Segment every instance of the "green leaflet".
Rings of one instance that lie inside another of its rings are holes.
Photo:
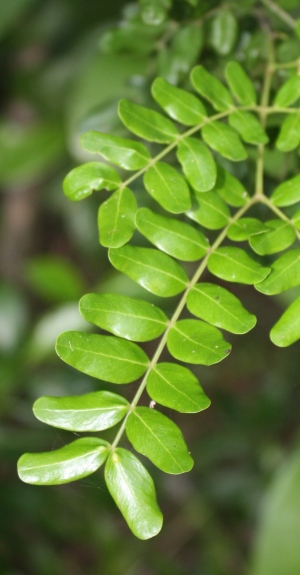
[[[230,93],[224,85],[214,76],[207,72],[203,66],[196,66],[191,73],[191,81],[195,89],[214,106],[215,109],[221,112],[229,109],[234,106],[234,103]]]
[[[179,141],[177,149],[177,157],[190,184],[196,191],[203,192],[211,190],[215,184],[217,175],[215,161],[209,149],[198,139],[189,137]]]
[[[151,157],[147,147],[140,143],[129,139],[126,139],[95,131],[91,131],[83,134],[80,140],[82,147],[87,150],[94,153],[99,153],[106,160],[124,169],[131,170],[137,170],[147,166]]]
[[[121,188],[112,194],[112,196],[101,205],[99,209],[98,216],[99,240],[101,245],[108,247],[112,247],[116,248],[122,246],[130,240],[135,230],[134,220],[134,216],[137,209],[137,205],[135,197],[132,191],[128,188]]]
[[[277,93],[274,100],[274,105],[280,107],[287,107],[293,104],[300,96],[300,77],[297,73],[288,79],[281,87]]]
[[[146,140],[161,143],[169,143],[174,141],[178,135],[178,131],[174,124],[168,119],[156,112],[147,108],[126,100],[121,100],[119,104],[119,115],[123,123],[130,131]]]
[[[56,351],[60,358],[68,364],[82,372],[93,377],[113,383],[128,383],[134,381],[144,374],[147,369],[149,361],[147,356],[143,350],[134,343],[122,340],[114,336],[91,335],[79,332],[65,332],[58,337],[56,345]]]
[[[223,337],[222,333],[215,327],[209,325],[201,321],[192,319],[179,320],[170,330],[168,335],[167,346],[169,351],[174,358],[182,361],[194,364],[211,365],[219,362],[229,355],[231,350],[231,346]]]
[[[172,363],[158,363],[149,373],[147,379],[147,391],[150,397],[156,402],[166,407],[173,409],[182,413],[195,413],[206,409],[211,404],[210,399],[206,396],[194,374],[188,369],[180,365]]]
[[[174,168],[168,164],[162,162],[158,162],[147,170],[144,176],[144,183],[145,187],[151,196],[165,209],[172,213],[181,213],[187,210],[191,205],[190,192],[187,183],[181,174]]]
[[[273,295],[281,293],[300,284],[300,249],[294,249],[296,250],[291,250],[280,257],[271,266],[271,271],[268,277],[259,283],[254,286],[258,291],[268,295]]]
[[[300,210],[297,210],[295,214],[293,215],[292,220],[295,226],[299,231],[300,229]]]
[[[152,243],[161,250],[174,257],[184,261],[193,261],[201,259],[205,254],[209,247],[209,242],[199,230],[186,223],[167,217],[157,214],[146,208],[141,208],[136,215],[136,225],[138,230]]]
[[[141,8],[141,16],[143,21],[147,24],[153,26],[158,26],[163,23],[166,17],[166,13],[168,9],[172,6],[172,0],[139,0]]]
[[[217,178],[215,186],[213,191],[217,192],[228,205],[235,207],[240,207],[244,206],[249,198],[249,194],[245,189],[243,185],[238,179],[218,165],[217,166]]]
[[[126,423],[126,433],[130,442],[136,450],[150,459],[158,468],[167,473],[174,474],[180,474],[190,471],[193,466],[193,460],[189,453],[181,431],[176,424],[167,417],[154,409],[146,407],[137,407],[130,414]]]
[[[271,341],[276,345],[280,347],[287,347],[295,342],[300,339],[300,297],[298,297],[286,310],[280,318],[276,323],[271,330],[270,335]]]
[[[229,122],[230,126],[236,130],[244,141],[248,143],[256,145],[268,143],[269,139],[267,135],[257,117],[250,113],[240,110],[236,110],[230,114],[229,118]]]
[[[207,115],[205,107],[199,99],[192,94],[169,83],[163,78],[156,78],[152,85],[152,94],[157,103],[161,106],[170,117],[184,125],[193,126],[201,123]]]
[[[199,20],[185,25],[181,25],[174,33],[171,40],[170,47],[165,46],[163,50],[160,50],[158,57],[159,74],[173,84],[178,84],[185,80],[191,68],[198,60],[204,41],[203,26]]]
[[[267,231],[268,228],[259,220],[255,218],[241,218],[230,225],[228,229],[227,237],[234,241],[243,241],[247,240],[252,236]]]
[[[109,259],[114,267],[141,285],[146,289],[156,295],[163,297],[168,297],[176,295],[181,292],[186,288],[188,282],[188,278],[182,267],[169,256],[158,250],[127,245],[120,248],[109,250]]]
[[[54,485],[61,484],[80,479],[89,475],[96,471],[104,462],[109,453],[109,445],[107,442],[97,438],[81,438],[59,449],[48,452],[30,454],[30,453],[23,454],[18,462],[18,473],[21,480],[27,483],[39,485]]]
[[[55,427],[77,432],[98,431],[110,428],[115,425],[124,418],[128,410],[129,404],[127,400],[121,396],[107,391],[100,391],[76,396],[54,397],[45,396],[38,399],[34,404],[33,409],[35,417],[41,421]]]
[[[244,308],[238,298],[225,289],[217,285],[206,283],[199,283],[189,292],[187,300],[187,307],[190,312],[196,316],[219,328],[224,329],[232,333],[239,334],[244,334],[253,328],[256,323],[256,317]]]
[[[252,82],[246,73],[243,68],[238,62],[232,61],[227,64],[225,69],[225,73],[226,79],[231,91],[240,104],[244,106],[249,106],[256,105],[257,100],[257,96]]]
[[[164,312],[154,305],[142,300],[115,294],[87,294],[80,299],[80,312],[85,319],[101,328],[111,332],[115,335],[127,339],[135,341],[149,341],[159,336],[167,327],[168,319]]]
[[[300,142],[300,113],[296,114],[291,114],[286,117],[283,122],[276,142],[276,146],[280,151],[287,152],[294,150],[298,146]]]
[[[296,238],[296,232],[289,222],[279,221],[281,220],[271,220],[265,223],[266,227],[269,228],[269,231],[250,237],[249,243],[254,251],[260,255],[274,254],[287,248],[292,245]]]
[[[163,517],[156,500],[156,496],[154,484],[152,479],[148,472],[135,455],[123,448],[116,448],[109,456],[105,468],[105,479],[108,489],[116,504],[120,510],[133,534],[140,539],[148,539],[158,534],[161,529],[163,521]]]
[[[292,205],[300,201],[300,174],[290,179],[285,181],[276,188],[270,198],[273,204],[279,207],[284,207]]]
[[[228,10],[223,9],[214,16],[211,22],[209,38],[210,45],[213,47],[216,52],[222,56],[228,55],[233,49],[237,39],[238,31],[238,24],[236,19],[233,13]]]
[[[207,192],[195,195],[191,210],[187,211],[187,216],[207,228],[213,230],[222,228],[226,226],[230,217],[230,212],[227,205],[218,194],[213,191],[211,192]]]
[[[117,188],[121,184],[121,179],[118,173],[111,167],[103,163],[93,162],[89,162],[73,169],[65,178],[63,184],[64,193],[68,199],[75,201],[79,201],[91,195],[94,190],[98,191],[105,188],[111,191]]]
[[[270,268],[263,267],[257,262],[250,258],[246,252],[238,248],[232,247],[221,247],[211,254],[208,261],[208,270],[214,275],[224,280],[251,285],[262,281],[270,272]]]
[[[213,123],[207,124],[202,128],[202,134],[203,138],[208,145],[223,156],[233,161],[240,161],[247,158],[247,153],[236,131],[231,126],[215,120]]]

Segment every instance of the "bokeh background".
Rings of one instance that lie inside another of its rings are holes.
[[[167,414],[181,425],[196,462],[191,474],[170,477],[147,465],[156,483],[159,502],[165,515],[165,525],[159,537],[143,543],[132,536],[107,492],[101,471],[86,479],[62,487],[38,487],[22,484],[16,473],[17,458],[25,451],[42,451],[60,447],[74,436],[39,423],[32,414],[33,400],[42,395],[70,395],[99,389],[99,383],[64,365],[54,353],[56,335],[69,329],[89,329],[78,313],[78,299],[88,291],[113,291],[140,295],[139,289],[109,268],[106,252],[99,244],[97,226],[98,196],[74,205],[63,196],[62,180],[71,168],[88,159],[79,146],[79,134],[91,128],[123,134],[117,115],[117,101],[124,96],[149,105],[149,87],[154,76],[161,74],[174,83],[188,87],[188,70],[199,61],[219,74],[226,61],[237,57],[254,76],[260,73],[265,54],[265,36],[259,27],[266,17],[260,5],[250,0],[231,2],[233,16],[226,46],[218,38],[214,17],[224,10],[219,0],[187,3],[176,0],[172,12],[158,23],[141,21],[139,2],[84,0],[0,0],[0,184],[1,188],[0,377],[0,575],[260,575],[299,575],[300,561],[299,345],[279,350],[270,343],[268,333],[291,295],[267,299],[254,290],[243,287],[239,292],[246,307],[258,316],[258,327],[240,338],[232,338],[233,352],[221,365],[195,370],[213,405],[208,410],[195,416]],[[278,57],[283,62],[300,57],[300,41],[277,17],[269,17],[277,31]],[[297,170],[300,156],[289,154],[282,158],[272,149],[267,158],[268,180],[281,180]],[[287,0],[277,3],[299,18],[299,0]],[[236,174],[251,181],[251,173]]]

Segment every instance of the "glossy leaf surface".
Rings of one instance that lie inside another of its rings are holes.
[[[256,322],[256,317],[245,309],[237,297],[232,294],[227,290],[217,285],[208,283],[199,283],[189,292],[187,300],[187,307],[192,314],[199,318],[204,320],[217,327],[236,334],[242,334],[247,332],[255,326]]]
[[[101,328],[111,332],[115,335],[123,338],[135,341],[148,341],[156,338],[164,331],[168,323],[168,319],[164,312],[154,305],[142,300],[115,294],[86,294],[80,301],[80,312],[85,319]]]
[[[270,273],[270,268],[264,267],[254,260],[242,249],[229,246],[231,247],[221,247],[211,254],[208,261],[208,270],[214,275],[224,280],[251,285],[261,281]]]
[[[175,474],[180,474],[189,471],[193,466],[193,460],[189,453],[181,431],[176,424],[167,417],[155,409],[144,407],[138,407],[130,413],[126,423],[126,433],[135,450],[149,458],[153,464],[166,473]]]
[[[222,11],[218,12],[212,20],[210,28],[210,33],[209,40],[211,45],[219,55],[223,56],[229,54],[233,48],[237,39],[238,29],[238,24],[236,19],[233,13],[228,10],[223,9]]]
[[[114,267],[141,285],[146,289],[156,295],[163,297],[168,297],[176,295],[184,290],[188,282],[188,278],[182,267],[170,257],[157,250],[149,248],[143,248],[127,245],[117,249],[110,249],[109,254],[110,261]]]
[[[194,87],[197,91],[213,105],[215,109],[221,112],[230,109],[234,104],[233,100],[230,93],[227,89],[216,77],[212,75],[202,66],[196,66],[192,71],[191,76],[191,80]]]
[[[229,118],[229,122],[230,126],[236,130],[244,141],[248,143],[256,145],[268,143],[269,139],[261,124],[255,115],[241,110],[236,110],[230,114]]]
[[[229,226],[227,234],[228,238],[234,241],[244,241],[249,239],[253,235],[259,234],[263,232],[267,231],[268,228],[259,220],[255,218],[241,218]]]
[[[128,139],[126,139],[95,131],[91,131],[83,134],[80,141],[83,148],[94,153],[98,153],[106,160],[124,169],[131,170],[137,170],[143,168],[149,163],[150,157],[150,153],[144,144]]]
[[[185,222],[180,221],[157,214],[146,208],[141,208],[136,215],[136,225],[139,231],[148,239],[161,250],[178,259],[185,261],[194,261],[203,257],[209,247],[208,241],[201,232]]]
[[[280,257],[271,266],[271,272],[265,280],[255,285],[257,290],[267,295],[273,295],[281,293],[300,284],[300,252],[299,248],[294,250],[291,250]]]
[[[244,206],[249,198],[249,195],[242,183],[234,176],[229,172],[224,169],[218,165],[217,168],[217,178],[215,186],[213,191],[217,192],[228,205],[235,207],[240,207]]]
[[[257,96],[252,82],[241,65],[237,61],[232,61],[227,64],[225,71],[226,79],[229,85],[231,91],[241,105],[245,106],[249,106],[256,105],[257,100]]]
[[[187,212],[188,217],[199,223],[206,228],[214,230],[222,228],[227,224],[230,217],[230,212],[227,205],[218,194],[213,191],[211,192],[197,194],[193,200],[192,209]]]
[[[296,234],[294,228],[287,222],[276,220],[267,221],[265,225],[270,230],[261,234],[253,236],[250,238],[249,242],[253,250],[260,255],[266,255],[276,253],[285,249],[292,245],[296,238]]]
[[[65,178],[63,184],[64,193],[68,199],[75,201],[79,201],[84,199],[89,196],[95,191],[103,189],[114,190],[120,185],[121,179],[118,173],[111,167],[103,163],[93,162],[89,162],[73,169]]]
[[[166,407],[173,409],[182,413],[195,413],[206,409],[211,403],[209,399],[203,391],[195,375],[188,369],[180,365],[172,363],[159,363],[150,371],[147,380],[147,391],[150,397],[156,402]]]
[[[190,184],[196,191],[203,192],[211,190],[215,185],[217,174],[214,159],[209,149],[199,139],[188,137],[179,142],[177,149],[177,156],[182,166],[184,172]]]
[[[178,134],[177,128],[175,126],[171,121],[160,114],[152,110],[126,100],[121,100],[119,107],[119,115],[123,123],[130,131],[146,140],[161,143],[169,143],[175,140]]]
[[[282,124],[278,137],[276,141],[276,146],[280,151],[287,152],[294,150],[298,146],[300,142],[300,113],[289,115],[285,118]]]
[[[191,126],[200,124],[207,115],[205,107],[202,103],[196,96],[169,83],[163,78],[156,78],[152,85],[152,94],[154,98],[170,117],[184,125]]]
[[[300,201],[300,175],[297,175],[279,185],[274,191],[271,197],[271,200],[273,204],[279,207],[284,207],[292,205]]]
[[[130,240],[135,230],[134,219],[135,213],[137,209],[137,205],[135,197],[132,191],[128,188],[121,188],[112,194],[112,196],[99,207],[98,218],[99,238],[101,245],[107,247],[120,247]]]
[[[148,366],[149,361],[147,356],[141,348],[135,344],[112,336],[92,335],[79,332],[65,332],[59,336],[56,346],[56,351],[60,358],[68,364],[82,372],[93,377],[113,383],[128,383],[134,381],[144,374]]]
[[[276,345],[280,347],[286,347],[294,343],[300,339],[300,297],[298,297],[285,311],[280,318],[273,327],[270,332],[270,337],[272,342]]]
[[[105,480],[110,493],[125,519],[129,527],[137,538],[145,540],[157,535],[161,529],[163,521],[162,515],[157,503],[155,489],[153,481],[148,472],[134,454],[122,448],[117,448],[114,452],[110,454],[105,467]]]
[[[110,428],[122,420],[128,410],[129,404],[127,400],[121,396],[107,391],[100,391],[76,396],[54,397],[45,396],[40,398],[35,402],[33,407],[34,415],[41,421],[55,427],[77,432],[98,431]]]
[[[202,134],[203,138],[208,145],[223,156],[233,161],[240,161],[247,158],[247,153],[236,131],[228,125],[217,121],[205,125],[202,129]]]
[[[168,336],[167,345],[169,352],[178,360],[194,364],[211,365],[219,362],[225,358],[231,350],[231,346],[223,337],[222,333],[215,327],[209,325],[199,320],[189,319],[178,321],[171,329]]]
[[[297,73],[288,79],[281,87],[277,93],[274,100],[274,105],[280,107],[287,107],[293,104],[300,96],[300,77]]]
[[[107,442],[97,438],[81,438],[59,449],[48,452],[38,453],[31,454],[27,453],[21,456],[18,463],[18,473],[21,480],[27,483],[39,485],[54,485],[61,484],[80,479],[89,475],[96,471],[104,462],[109,453],[109,445]]]
[[[187,183],[181,174],[174,168],[168,164],[162,162],[158,162],[147,170],[144,176],[144,185],[151,196],[165,209],[173,213],[181,213],[187,210],[191,206],[190,192]]]

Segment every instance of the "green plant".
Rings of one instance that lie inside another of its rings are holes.
[[[119,102],[119,117],[127,130],[148,143],[148,147],[139,140],[93,131],[83,134],[81,144],[88,152],[100,154],[107,163],[89,162],[71,171],[64,181],[65,196],[74,201],[82,200],[97,190],[105,189],[114,193],[100,205],[98,219],[101,245],[109,248],[109,258],[113,267],[127,275],[156,297],[169,298],[173,309],[170,320],[157,303],[113,294],[89,294],[80,299],[80,310],[85,320],[114,335],[100,335],[66,331],[57,339],[57,353],[66,363],[87,374],[113,384],[127,384],[142,378],[130,402],[121,395],[106,390],[75,397],[41,397],[33,407],[37,418],[53,426],[77,432],[100,432],[121,423],[112,441],[85,436],[58,450],[40,454],[24,454],[19,461],[19,475],[25,482],[44,485],[63,483],[81,478],[94,472],[105,462],[105,477],[108,488],[134,534],[143,540],[160,532],[162,521],[151,477],[138,458],[119,444],[125,433],[132,446],[165,472],[175,474],[190,471],[193,461],[180,430],[171,419],[156,409],[156,403],[183,413],[195,413],[207,408],[210,404],[193,371],[176,362],[209,366],[226,358],[232,348],[220,330],[241,335],[256,326],[256,317],[246,310],[236,295],[217,282],[222,281],[254,286],[262,295],[277,295],[300,285],[300,249],[294,245],[300,238],[300,175],[295,175],[300,137],[300,118],[298,104],[300,93],[299,60],[279,62],[277,42],[265,21],[266,12],[258,12],[258,19],[264,31],[265,62],[252,69],[253,81],[238,60],[226,62],[223,75],[228,87],[200,64],[192,69],[191,82],[196,92],[207,101],[208,109],[195,94],[158,77],[152,84],[152,97],[167,115],[126,100]],[[300,297],[295,298],[271,330],[271,339],[278,346],[289,346],[300,338]],[[211,44],[226,56],[235,42],[236,18],[228,9],[217,9],[212,23]],[[268,0],[262,3],[294,29],[297,25],[290,15]],[[160,337],[151,360],[138,342],[147,342]],[[135,173],[124,180],[110,164]],[[152,400],[148,407],[138,405],[145,389]],[[280,168],[276,174],[270,174],[270,156]],[[140,178],[148,194],[141,193]],[[158,6],[168,8],[168,3],[158,2]],[[235,168],[241,162],[240,176]],[[172,358],[165,361],[166,350]],[[282,70],[286,74],[280,86]],[[207,280],[207,271],[214,277]],[[262,93],[257,103],[257,91]]]

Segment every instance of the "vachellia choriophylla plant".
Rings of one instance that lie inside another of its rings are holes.
[[[80,438],[59,449],[44,453],[26,454],[20,458],[18,468],[20,478],[27,483],[42,485],[61,484],[83,478],[103,466],[107,488],[133,533],[140,539],[152,538],[161,530],[163,518],[157,502],[154,484],[149,472],[134,451],[145,456],[164,473],[179,474],[192,470],[193,460],[179,427],[159,410],[161,406],[184,413],[195,414],[209,407],[210,402],[193,371],[193,366],[209,366],[225,360],[231,351],[230,334],[244,334],[256,326],[256,318],[231,291],[232,284],[250,285],[266,296],[279,294],[300,284],[300,176],[292,172],[288,179],[271,188],[265,185],[265,164],[268,150],[276,148],[279,155],[296,150],[300,143],[300,79],[298,62],[281,63],[275,62],[273,41],[270,35],[266,66],[253,81],[238,61],[230,61],[225,65],[222,81],[201,65],[196,65],[190,73],[191,91],[180,89],[159,76],[152,84],[153,109],[125,100],[119,103],[119,116],[128,133],[128,138],[90,130],[82,135],[81,144],[86,151],[101,155],[102,161],[90,161],[72,170],[64,181],[64,193],[71,201],[79,201],[102,189],[112,193],[100,206],[98,217],[100,243],[107,248],[111,265],[155,296],[169,299],[174,311],[169,315],[148,300],[107,293],[89,293],[80,300],[80,312],[87,321],[101,329],[101,333],[65,332],[58,337],[56,351],[62,360],[79,371],[105,382],[116,384],[116,392],[102,390],[74,397],[41,397],[34,404],[35,417],[51,426],[84,434]],[[300,338],[300,297],[296,297],[271,329],[271,341],[279,347],[289,346]],[[248,164],[253,172],[253,185],[248,190],[232,173],[230,166],[237,162]],[[133,382],[137,384],[130,402],[118,392],[122,386]],[[98,432],[117,426],[112,443],[98,437]],[[142,343],[155,340],[153,356],[149,358]],[[132,191],[137,181],[143,184],[144,194]],[[281,82],[283,67],[287,73]]]

